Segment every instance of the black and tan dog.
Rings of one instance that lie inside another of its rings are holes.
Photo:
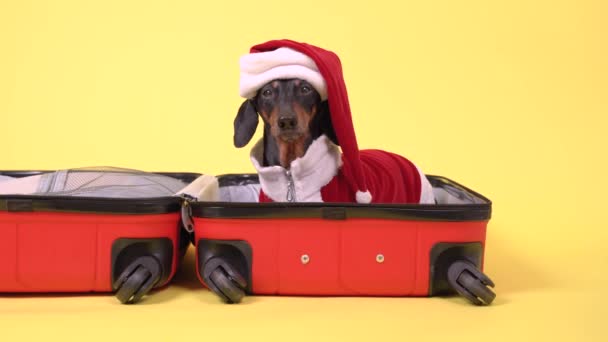
[[[240,63],[241,71],[239,94],[246,99],[240,107],[234,123],[234,145],[242,148],[252,139],[261,116],[264,123],[263,139],[252,148],[251,160],[258,173],[261,186],[259,201],[375,203],[431,203],[432,190],[426,179],[413,163],[401,156],[389,152],[377,150],[359,150],[350,111],[349,103],[339,58],[332,52],[310,45],[287,40],[272,41],[252,47],[250,54],[241,57]]]
[[[331,122],[327,101],[322,101],[320,95],[307,81],[299,79],[289,79],[287,80],[274,80],[263,86],[253,99],[245,100],[239,109],[234,122],[234,145],[240,148],[248,144],[255,132],[259,121],[257,117],[261,116],[264,124],[263,145],[263,166],[272,166],[279,165],[288,170],[295,159],[303,156],[312,142],[323,134],[330,138],[334,143],[338,144]]]

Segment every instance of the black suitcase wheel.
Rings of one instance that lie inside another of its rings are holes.
[[[497,295],[487,287],[494,287],[494,283],[484,274],[480,271],[471,263],[467,261],[456,261],[448,268],[448,280],[451,286],[461,295],[476,305],[490,305]]]
[[[223,269],[218,267],[210,275],[210,279],[219,291],[218,295],[220,295],[226,302],[230,304],[235,303],[239,303],[245,295],[243,287],[231,278]]]
[[[203,275],[203,280],[212,291],[222,298],[225,302],[230,304],[235,303],[239,303],[245,295],[245,290],[247,287],[247,282],[240,272],[222,257],[215,257],[208,260],[205,264],[200,273]]]
[[[160,263],[153,257],[147,256],[139,258],[125,269],[115,283],[116,294],[115,295],[122,304],[132,304],[137,302],[153,288],[157,284],[161,277]]]

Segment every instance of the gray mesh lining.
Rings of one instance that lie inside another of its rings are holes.
[[[483,200],[475,196],[470,193],[446,184],[441,187],[434,187],[433,190],[434,196],[437,204],[482,204],[485,202]]]
[[[89,168],[62,170],[31,177],[32,183],[37,190],[29,194],[36,195],[59,196],[104,197],[111,198],[147,198],[172,196],[188,184],[178,179],[163,175],[134,170],[117,168],[109,168]],[[18,179],[4,179],[3,183]],[[18,180],[22,182],[27,181],[26,177]]]
[[[467,192],[455,187],[445,184],[441,187],[434,187],[433,191],[437,204],[484,204],[483,200],[480,199]],[[260,185],[258,184],[247,184],[243,185],[233,185],[220,187],[220,201],[229,202],[258,202]]]
[[[235,185],[228,186],[224,186],[220,187],[220,201],[227,202],[258,202],[259,198],[260,185],[258,182],[257,184]]]
[[[0,176],[0,183],[6,181],[10,181],[15,179],[12,177],[1,175]]]

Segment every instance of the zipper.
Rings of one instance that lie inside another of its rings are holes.
[[[118,198],[96,197],[88,197],[57,195],[53,196],[33,195],[0,195],[0,211],[21,211],[62,212],[101,213],[118,214],[163,214],[175,211],[180,203],[175,197],[135,198]]]
[[[194,223],[192,217],[192,212],[191,203],[196,202],[196,198],[190,195],[184,193],[179,196],[183,199],[181,210],[181,220],[184,228],[188,233],[192,233],[194,229]]]
[[[288,180],[288,184],[286,198],[287,202],[295,202],[295,198],[296,194],[295,190],[295,186],[292,174],[289,170],[286,170],[286,176]]]

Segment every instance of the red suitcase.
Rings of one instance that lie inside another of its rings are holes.
[[[177,197],[137,198],[116,198],[22,195],[0,195],[0,293],[27,292],[106,292],[115,291],[118,299],[123,303],[135,303],[153,288],[167,284],[174,274],[189,243],[189,236],[183,230],[181,223],[181,207],[184,199]],[[184,173],[162,173],[187,183],[197,178],[198,174]],[[0,175],[16,178],[42,174],[42,171],[11,172],[0,172]]]
[[[191,204],[191,213],[197,257],[197,272],[201,282],[228,303],[239,302],[245,294],[272,295],[352,296],[429,296],[459,293],[476,305],[488,305],[496,295],[488,288],[495,285],[482,272],[486,229],[491,213],[491,202],[485,197],[446,178],[434,176],[427,176],[433,186],[438,205],[376,205],[313,203],[236,203],[227,201]],[[221,199],[226,197],[222,189],[253,191],[258,182],[256,175],[228,175],[219,178]]]

